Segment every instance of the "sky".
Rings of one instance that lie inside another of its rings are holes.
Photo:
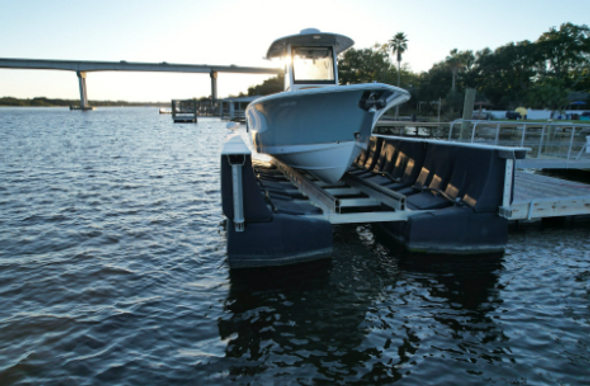
[[[408,49],[402,60],[415,72],[426,71],[435,63],[443,60],[453,48],[476,51],[488,47],[492,49],[514,41],[535,40],[544,32],[563,23],[588,24],[590,19],[590,0],[535,1],[501,0],[490,2],[467,0],[339,0],[272,0],[180,0],[168,1],[150,0],[86,1],[52,0],[0,0],[0,58],[14,58],[149,62],[277,67],[281,64],[262,59],[274,39],[297,33],[304,28],[315,28],[352,37],[358,50],[385,43],[398,32],[404,32],[408,38]],[[87,79],[89,100],[161,101],[206,96],[211,94],[209,74],[109,72],[90,72]],[[74,72],[65,71],[0,69],[0,95],[20,98],[45,97],[79,99],[78,81]],[[222,97],[247,91],[248,87],[260,83],[271,75],[237,74],[220,73],[218,80],[218,96]]]

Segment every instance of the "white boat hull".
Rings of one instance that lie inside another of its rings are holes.
[[[316,177],[327,182],[335,182],[339,180],[363,149],[362,145],[356,141],[349,141],[337,143],[284,146],[273,148],[262,148],[265,154],[269,154],[286,164],[295,168],[304,170],[312,174]]]
[[[377,121],[386,110],[409,99],[409,92],[389,85],[375,83],[346,86],[337,86],[280,93],[257,99],[250,104],[246,111],[248,127],[252,132],[253,144],[257,152],[273,156],[290,166],[308,171],[324,181],[333,183],[339,180],[362,150],[367,148],[369,138]],[[369,95],[376,97],[367,102]]]

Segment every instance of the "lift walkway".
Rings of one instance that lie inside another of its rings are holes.
[[[529,220],[553,217],[580,215],[590,215],[590,185],[537,174],[529,171],[516,171],[514,189],[514,199],[508,210],[501,210],[500,214],[511,220]]]

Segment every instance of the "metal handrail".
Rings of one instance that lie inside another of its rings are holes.
[[[496,132],[494,142],[497,146],[499,142],[499,135],[502,127],[512,127],[518,130],[522,130],[520,146],[524,146],[528,128],[529,132],[531,128],[541,128],[541,135],[539,141],[539,148],[537,152],[537,158],[541,157],[542,149],[546,144],[546,139],[545,132],[548,127],[565,128],[571,128],[571,133],[567,154],[566,161],[570,161],[574,144],[574,140],[576,132],[580,132],[586,129],[590,134],[590,124],[586,124],[559,122],[541,122],[495,121],[467,120],[458,119],[450,123],[450,128],[448,136],[448,141],[453,141],[452,137],[455,124],[462,123],[469,123],[472,127],[470,141],[471,143],[475,142],[475,135],[478,127],[487,126],[496,126]],[[578,154],[577,159],[581,156]]]
[[[401,127],[406,126],[411,126],[432,127],[436,127],[441,125],[448,124],[449,123],[443,122],[432,122],[398,121],[378,121],[376,125],[376,127],[382,127],[397,126]]]
[[[590,147],[579,142],[580,135],[590,136],[590,124],[559,122],[503,121],[465,120],[460,119],[450,122],[420,122],[398,121],[392,122],[382,121],[377,123],[376,127],[390,127],[395,128],[412,127],[428,129],[433,128],[450,127],[447,138],[448,142],[459,142],[474,143],[482,141],[482,137],[478,135],[478,130],[489,128],[496,131],[492,139],[488,136],[494,132],[484,134],[487,142],[500,145],[500,136],[502,129],[509,127],[516,129],[512,134],[515,141],[513,146],[525,147],[538,147],[534,153],[530,154],[535,158],[541,159],[545,153],[552,151],[553,145],[557,145],[559,156],[567,164],[580,159],[585,148]],[[456,124],[470,125],[471,130],[470,137],[463,140],[453,137]],[[563,134],[555,135],[559,140],[553,142],[554,135],[546,131],[551,128],[558,128],[564,131],[571,130],[567,144],[563,139]],[[442,133],[431,132],[430,136],[439,137]],[[535,134],[533,139],[530,133],[534,130]],[[581,145],[583,146],[579,153],[577,147]],[[522,129],[522,133],[517,132]]]
[[[452,134],[453,128],[456,123],[468,123],[473,124],[472,135],[472,139],[476,128],[480,123],[482,126],[487,125],[496,125],[498,132],[501,126],[510,126],[518,128],[518,126],[522,126],[526,129],[527,125],[529,128],[536,127],[541,127],[543,128],[547,126],[554,127],[568,127],[579,128],[584,129],[585,128],[590,130],[590,124],[569,123],[565,122],[564,123],[556,122],[533,122],[525,121],[527,122],[511,121],[492,121],[472,120],[468,120],[458,119],[450,123],[449,141],[452,139]]]

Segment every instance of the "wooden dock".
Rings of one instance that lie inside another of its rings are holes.
[[[515,171],[514,194],[513,202],[508,211],[504,211],[503,215],[510,220],[530,220],[554,217],[580,215],[590,215],[590,185],[578,182],[561,179],[533,173],[528,171],[519,170]]]

